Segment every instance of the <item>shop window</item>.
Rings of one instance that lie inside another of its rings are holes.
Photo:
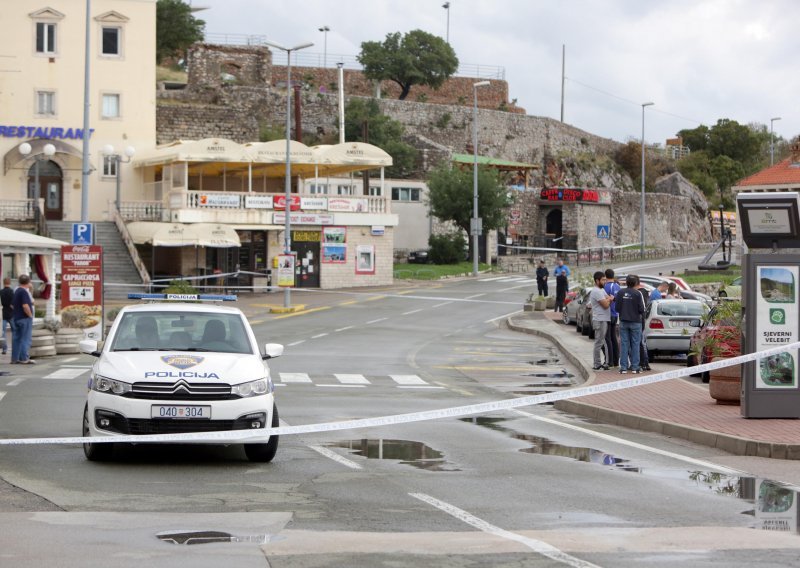
[[[56,23],[38,22],[36,24],[36,52],[42,54],[49,54],[51,55],[56,53]]]
[[[108,27],[104,26],[102,29],[102,38],[101,43],[102,55],[109,56],[121,56],[121,29],[118,27]]]
[[[392,189],[392,201],[416,202],[420,201],[420,188],[394,187]]]

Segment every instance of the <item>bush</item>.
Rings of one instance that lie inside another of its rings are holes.
[[[174,280],[170,281],[169,285],[164,291],[165,294],[198,294],[197,288],[195,288],[187,281],[179,279]]]
[[[429,261],[435,264],[457,264],[463,260],[466,243],[464,236],[460,232],[440,235],[431,235],[429,238]]]

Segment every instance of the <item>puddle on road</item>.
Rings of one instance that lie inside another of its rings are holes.
[[[800,533],[800,492],[782,483],[760,478],[732,475],[708,471],[690,470],[685,471],[655,468],[642,468],[632,465],[630,461],[593,448],[567,446],[542,437],[520,433],[498,424],[508,419],[480,416],[460,420],[504,433],[515,439],[529,442],[532,447],[520,449],[521,452],[564,457],[614,468],[651,477],[684,480],[691,487],[711,492],[717,495],[736,498],[755,506],[754,508],[741,513],[755,517],[755,529],[785,532]]]
[[[171,544],[188,545],[219,543],[245,543],[266,544],[268,539],[266,534],[246,535],[234,535],[230,533],[219,531],[198,531],[163,532],[155,534],[158,539]]]
[[[444,454],[420,442],[404,440],[386,439],[359,439],[327,444],[328,447],[335,447],[348,449],[351,453],[362,456],[368,459],[397,460],[402,464],[411,466],[430,471],[461,471],[444,459]]]

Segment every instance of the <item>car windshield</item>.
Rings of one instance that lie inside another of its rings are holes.
[[[251,353],[252,351],[242,318],[236,314],[226,314],[207,312],[149,311],[124,313],[115,333],[111,351],[130,351],[151,350],[174,351],[201,351],[235,353]]]
[[[667,316],[703,316],[706,310],[701,302],[692,302],[668,300],[659,303],[657,310],[658,315]]]

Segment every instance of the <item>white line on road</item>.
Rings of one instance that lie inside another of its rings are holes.
[[[62,368],[72,368],[87,369],[91,369],[93,365],[62,365]]]
[[[363,469],[362,466],[348,459],[343,457],[328,449],[320,446],[312,445],[308,445],[309,448],[334,461],[352,469],[360,470]]]
[[[323,337],[328,335],[328,333],[320,333],[322,334],[318,334],[311,337],[311,339],[315,339]]]
[[[391,378],[400,385],[425,385],[428,383],[416,375],[390,375]]]
[[[535,552],[554,560],[576,568],[599,568],[598,566],[570,555],[545,542],[531,538],[503,529],[473,515],[464,510],[423,493],[409,493],[410,496],[422,501],[483,532],[523,544]]]
[[[487,295],[484,293],[479,293],[481,294],[477,294],[470,296],[465,297],[465,300],[469,300],[481,297]]]
[[[416,309],[414,310],[402,313],[402,315],[409,315],[423,311],[423,309]]]
[[[365,388],[367,385],[344,384],[314,384],[318,387],[339,388]]]
[[[351,329],[355,326],[347,326],[345,327],[339,328],[335,330],[335,332],[339,332]]]
[[[711,462],[692,458],[675,453],[630,441],[624,439],[590,430],[579,426],[566,423],[549,418],[538,416],[522,410],[514,409],[511,411],[529,418],[550,424],[566,428],[615,443],[646,451],[688,463],[715,471],[720,473],[733,474],[742,474],[742,471],[728,468]]]
[[[7,386],[17,386],[27,379],[25,377],[21,377],[13,380],[8,383],[7,382]]]
[[[497,320],[506,318],[518,313],[523,310],[516,310],[516,311],[500,316],[485,321],[484,323],[491,323]]]
[[[81,375],[89,370],[89,368],[63,368],[55,371],[41,378],[46,379],[50,379],[69,380],[74,379]]]
[[[506,276],[497,276],[497,277],[481,279],[478,281],[483,282],[489,282],[499,280],[503,280],[509,278]]]
[[[443,302],[439,304],[437,304],[431,307],[432,308],[436,308],[444,306],[452,303],[452,301],[446,301],[448,302]]]
[[[423,385],[398,385],[398,389],[427,389],[442,390],[446,388],[439,386]]]
[[[280,378],[283,383],[311,383],[312,381],[308,374],[304,373],[279,373]]]
[[[301,344],[305,342],[305,340],[301,340],[291,343],[287,344],[288,347],[295,346]]]
[[[380,322],[385,320],[389,318],[380,318],[366,322],[367,325]]]
[[[334,375],[338,381],[343,384],[359,384],[361,385],[370,384],[368,380],[364,376],[360,374],[334,374]]]
[[[498,292],[504,292],[521,288],[525,288],[530,287],[530,283],[526,283],[526,284],[510,287],[498,290]]]
[[[7,392],[4,392],[0,391],[0,401],[5,397],[6,393]]]
[[[79,359],[78,357],[70,357],[72,358],[68,358],[63,361],[65,363],[69,363],[75,361]]]

